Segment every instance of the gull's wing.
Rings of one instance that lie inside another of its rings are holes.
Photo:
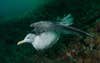
[[[63,30],[66,34],[66,32],[72,33],[73,32],[74,34],[74,32],[78,33],[89,36],[90,37],[94,38],[94,35],[88,33],[84,31],[74,27],[65,25],[63,24],[59,24],[57,25],[61,28],[60,29],[62,28],[62,32]],[[72,32],[70,32],[70,31],[71,31]]]

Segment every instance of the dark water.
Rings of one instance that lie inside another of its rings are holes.
[[[20,15],[30,11],[33,9],[35,9],[40,6],[46,4],[48,2],[50,2],[50,0],[0,0],[0,16],[11,16]]]
[[[41,20],[51,20],[56,21],[57,17],[56,19],[57,16],[62,18],[63,16],[68,14],[69,12],[72,13],[72,14],[75,19],[74,23],[76,24],[72,25],[78,27],[82,29],[85,28],[85,30],[89,29],[90,27],[94,27],[94,23],[96,22],[95,15],[96,15],[100,14],[100,10],[98,13],[98,10],[100,5],[97,3],[100,1],[96,0],[82,0],[84,1],[76,0],[43,0],[0,0],[0,63],[39,63],[45,60],[38,58],[37,53],[34,49],[30,44],[24,44],[20,46],[18,46],[16,45],[18,41],[23,39],[26,34],[31,30],[33,29],[28,26],[32,23]],[[44,59],[46,59],[44,63],[66,63],[65,61],[61,60],[60,62],[56,60],[55,60],[59,55],[59,58],[61,53],[61,56],[63,52],[65,52],[64,50],[65,46],[64,48],[65,43],[66,38],[63,37],[61,38],[61,39],[59,45],[63,48],[61,48],[58,46],[53,47],[54,49],[55,50],[50,49],[49,53],[43,54],[45,55],[49,55]],[[8,20],[9,17],[13,17],[11,16],[21,16],[21,18],[12,18]],[[26,17],[23,16],[27,13],[29,12],[30,13],[26,15]],[[76,41],[71,39],[73,43],[73,41]],[[68,47],[68,42],[66,46]],[[92,20],[90,19],[95,18]],[[63,38],[64,38],[65,40],[62,39]],[[70,41],[69,38],[68,40]],[[64,43],[63,45],[61,44]],[[73,44],[69,45],[70,46]]]

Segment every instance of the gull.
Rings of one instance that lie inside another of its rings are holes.
[[[20,41],[16,44],[19,45],[24,43],[28,43],[32,44],[33,47],[37,50],[44,50],[49,48],[53,46],[55,45],[53,44],[56,44],[61,36],[61,34],[66,34],[67,37],[69,33],[70,34],[75,34],[80,33],[78,34],[86,35],[93,38],[94,36],[93,35],[79,29],[71,26],[69,26],[73,24],[73,21],[74,19],[71,14],[69,14],[66,16],[62,19],[61,18],[61,22],[46,21],[41,21],[30,24],[32,25],[29,26],[33,28],[32,32],[35,32],[33,33],[28,33],[23,40]]]

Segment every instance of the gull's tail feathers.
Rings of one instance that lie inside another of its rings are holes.
[[[73,24],[74,19],[71,14],[66,15],[68,16],[64,16],[61,20],[61,22],[58,22],[63,25],[69,26]]]

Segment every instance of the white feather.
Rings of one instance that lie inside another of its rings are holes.
[[[34,42],[32,42],[33,47],[37,50],[40,50],[48,48],[52,46],[56,43],[59,38],[58,34],[57,34],[53,32],[45,32],[41,34],[37,36],[36,35]]]

